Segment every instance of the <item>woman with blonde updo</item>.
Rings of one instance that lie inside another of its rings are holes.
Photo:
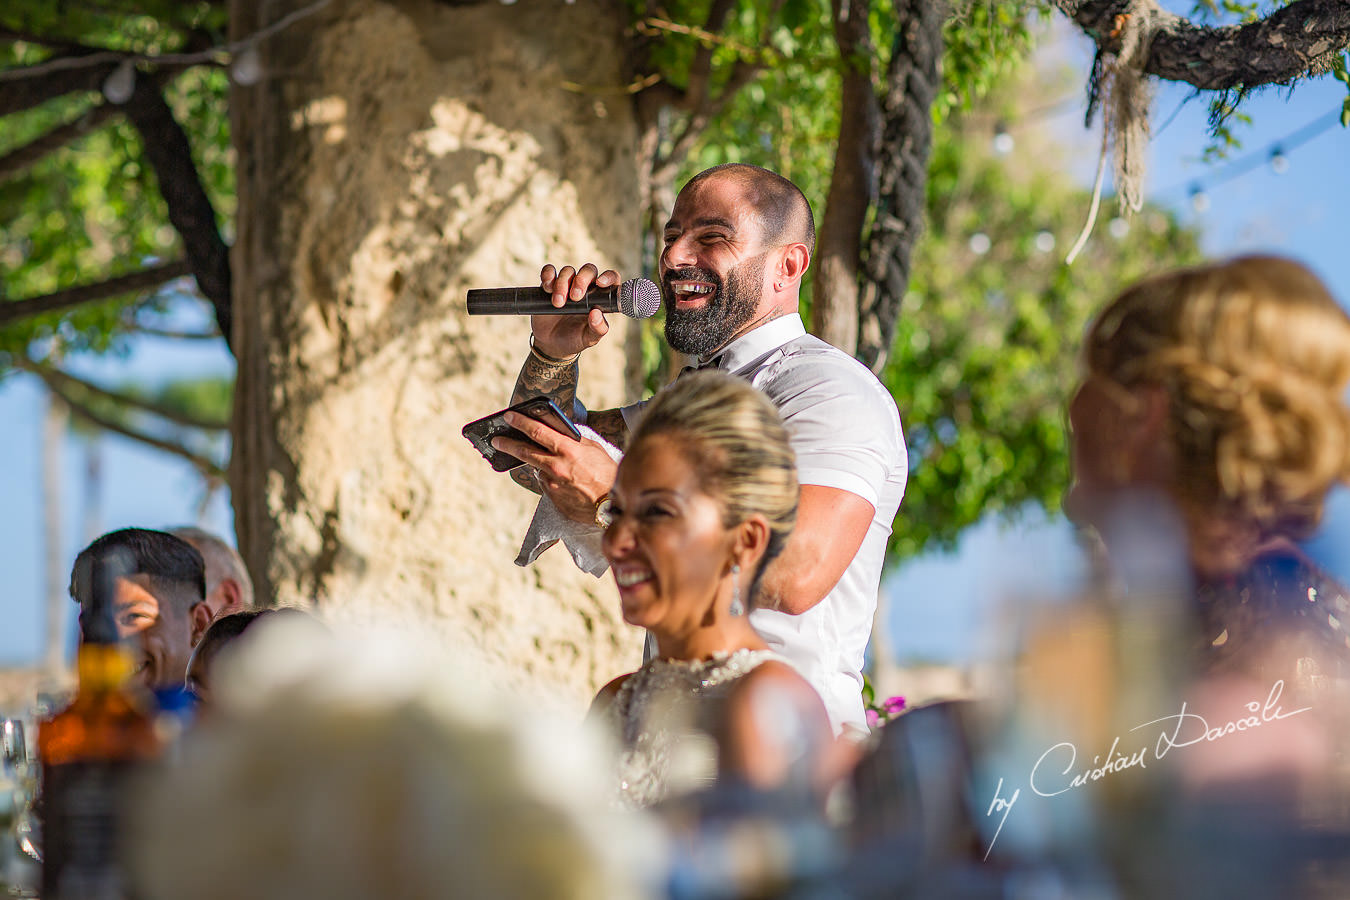
[[[768,400],[744,381],[714,371],[689,375],[660,393],[646,410],[618,470],[603,548],[617,583],[624,621],[649,630],[658,654],[638,671],[617,678],[600,691],[591,712],[621,741],[620,802],[637,808],[705,786],[717,778],[772,789],[800,779],[806,781],[832,735],[822,703],[808,683],[760,639],[747,620],[764,567],[780,552],[794,524],[798,493],[794,456],[779,415]]]
[[[1064,504],[1071,519],[1101,531],[1121,496],[1147,491],[1168,499],[1183,523],[1195,585],[1195,641],[1201,669],[1285,678],[1290,687],[1308,687],[1323,678],[1350,674],[1346,625],[1350,623],[1350,593],[1316,568],[1294,545],[1318,526],[1327,492],[1350,473],[1350,413],[1344,401],[1350,378],[1350,318],[1309,270],[1287,259],[1255,256],[1163,274],[1130,287],[1103,310],[1089,329],[1085,346],[1087,374],[1069,409],[1075,479]]]

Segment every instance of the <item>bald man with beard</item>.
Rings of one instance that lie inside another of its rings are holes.
[[[797,525],[781,555],[767,568],[751,623],[771,647],[787,658],[820,693],[836,731],[865,732],[861,668],[875,610],[886,545],[907,479],[907,454],[895,401],[871,371],[847,354],[808,334],[798,311],[801,285],[816,245],[810,203],[793,183],[768,169],[730,163],[704,171],[684,185],[665,228],[659,266],[667,342],[673,349],[694,357],[699,368],[718,368],[750,381],[767,395],[782,415],[796,453],[800,488]],[[592,439],[575,442],[524,416],[507,418],[535,444],[498,436],[493,445],[527,463],[516,480],[546,495],[565,516],[577,523],[606,525],[608,495],[618,467],[603,447]],[[511,403],[542,395],[584,415],[586,425],[621,449],[644,404],[587,413],[576,400],[580,355],[605,337],[609,327],[602,312],[593,308],[587,316],[533,316],[531,350],[517,381]],[[588,263],[577,268],[544,266],[540,280],[556,307],[583,301],[588,288],[618,285],[621,276]]]

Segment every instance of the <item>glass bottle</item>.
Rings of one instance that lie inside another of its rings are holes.
[[[119,641],[113,613],[117,579],[132,572],[131,562],[114,551],[103,558],[90,560],[85,572],[76,572],[77,599],[81,602],[81,642],[78,653],[78,689],[70,705],[39,724],[38,749],[41,766],[40,809],[43,842],[42,897],[46,900],[123,900],[130,897],[119,841],[125,831],[120,826],[128,805],[127,787],[132,775],[160,751],[150,699],[130,683],[131,656]]]

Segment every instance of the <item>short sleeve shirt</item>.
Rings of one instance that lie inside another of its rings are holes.
[[[871,631],[887,543],[907,480],[907,456],[899,414],[893,398],[871,371],[847,354],[807,333],[800,317],[794,314],[771,321],[730,343],[710,364],[750,381],[770,398],[784,419],[796,457],[799,483],[833,488],[853,493],[870,503],[875,513],[861,547],[837,584],[819,604],[798,616],[760,608],[751,612],[751,622],[772,649],[786,658],[820,693],[836,733],[846,726],[866,730],[861,691],[864,654]],[[633,429],[645,404],[624,407],[625,422]]]

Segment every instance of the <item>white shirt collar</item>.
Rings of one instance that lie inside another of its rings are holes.
[[[807,333],[799,313],[792,313],[771,320],[757,327],[733,341],[712,357],[720,370],[734,373],[782,345]]]

